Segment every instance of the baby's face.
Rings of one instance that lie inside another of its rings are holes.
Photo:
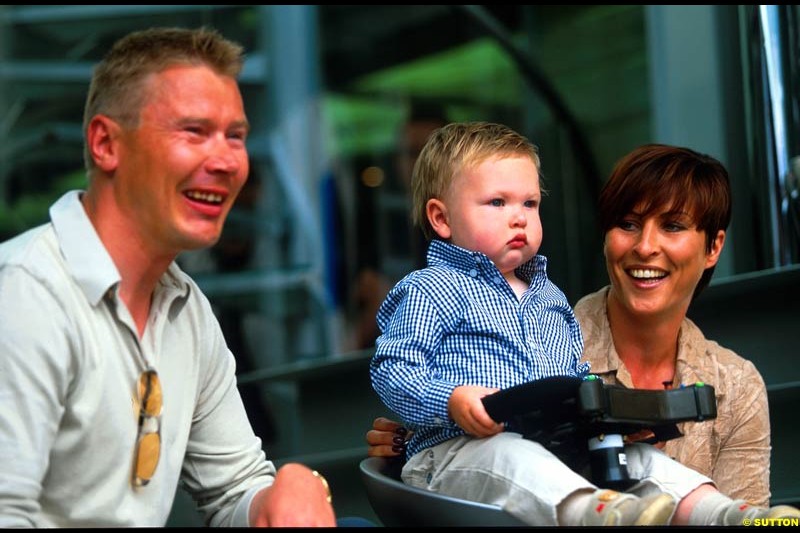
[[[534,162],[525,155],[499,158],[490,158],[473,167],[465,169],[455,176],[443,200],[446,222],[439,236],[463,248],[484,253],[489,257],[503,274],[512,274],[515,269],[536,255],[542,240],[542,229],[539,211],[541,196],[538,171]]]

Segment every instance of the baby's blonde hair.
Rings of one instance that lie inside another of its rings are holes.
[[[412,217],[414,224],[419,225],[427,239],[432,239],[436,235],[427,218],[426,207],[429,199],[442,198],[456,175],[465,169],[473,167],[492,157],[528,156],[541,174],[540,161],[537,147],[525,137],[508,127],[500,124],[485,122],[463,122],[449,124],[433,132],[421,152],[414,166],[411,183],[413,206]]]

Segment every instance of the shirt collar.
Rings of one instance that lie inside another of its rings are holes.
[[[58,242],[69,271],[93,306],[97,305],[104,295],[122,279],[119,272],[86,213],[80,200],[83,191],[74,190],[66,193],[52,205],[49,212]],[[187,294],[190,286],[182,277],[179,267],[173,262],[161,280],[166,289],[176,290],[180,294]]]
[[[593,373],[601,374],[618,370],[621,364],[613,343],[607,313],[607,302],[609,285],[584,298],[575,306],[575,312],[587,341],[584,347],[584,360],[590,360]]]
[[[50,208],[50,216],[59,245],[70,273],[93,305],[97,304],[109,288],[120,281],[120,275],[80,202],[82,191],[74,190],[66,193]]]
[[[476,269],[482,270],[488,274],[497,272],[497,268],[487,255],[482,253],[465,249],[445,241],[435,239],[430,242],[427,254],[427,261],[429,266],[446,265],[468,274]],[[547,257],[541,255],[537,255],[517,268],[516,273],[520,278],[529,283],[536,275],[546,276]]]

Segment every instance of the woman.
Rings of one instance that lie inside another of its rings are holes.
[[[686,314],[692,300],[708,285],[722,250],[731,214],[731,196],[727,170],[715,159],[685,148],[653,144],[638,148],[618,161],[599,198],[600,225],[604,235],[604,253],[611,285],[581,299],[574,309],[585,338],[584,360],[591,362],[591,372],[600,375],[606,383],[646,389],[659,389],[702,381],[714,385],[717,399],[717,416],[715,420],[677,424],[684,437],[656,444],[672,457],[713,479],[721,492],[761,507],[769,504],[770,430],[766,388],[762,377],[752,363],[706,338]],[[369,456],[394,456],[403,452],[405,429],[391,419],[377,418],[367,436]]]

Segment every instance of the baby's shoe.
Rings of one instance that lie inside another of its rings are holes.
[[[673,497],[666,493],[662,493],[641,498],[633,494],[623,493],[605,489],[601,489],[592,494],[592,500],[583,515],[580,525],[591,526],[603,525],[620,526],[668,525],[674,512],[677,502]]]
[[[786,505],[780,505],[768,508],[762,507],[752,506],[743,500],[734,500],[719,516],[718,522],[712,525],[735,526],[768,525],[779,525],[779,522],[772,522],[772,520],[789,519],[800,520],[800,510],[794,507]],[[760,519],[758,523],[755,522],[756,519]]]

